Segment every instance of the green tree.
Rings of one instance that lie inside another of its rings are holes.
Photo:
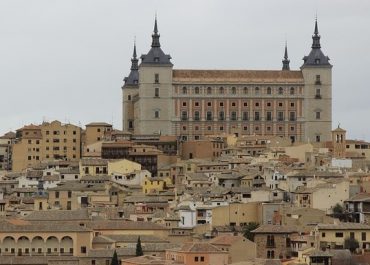
[[[250,231],[252,231],[258,228],[259,227],[259,223],[253,222],[251,222],[249,223],[243,227],[243,231],[244,237],[245,237],[250,240],[253,241],[254,241],[254,234]]]
[[[344,210],[342,206],[338,203],[333,207],[333,213],[336,214],[343,214]]]
[[[115,250],[110,264],[113,265],[119,265],[118,257],[116,251],[117,250]]]
[[[358,248],[359,248],[359,242],[354,238],[349,238],[351,237],[347,238],[346,238],[344,242],[344,247],[345,249],[349,249],[352,253]]]
[[[139,236],[137,241],[136,248],[136,256],[143,256],[143,251],[142,249],[140,236]]]

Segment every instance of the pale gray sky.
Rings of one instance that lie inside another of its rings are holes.
[[[312,41],[311,37],[314,27],[314,19],[317,11],[323,52],[330,57],[333,65],[333,128],[340,122],[351,138],[370,140],[370,93],[367,78],[370,74],[370,0],[349,1],[345,0],[264,0],[188,0],[184,1],[164,0],[137,0],[133,1],[115,0],[0,0],[0,134],[19,128],[26,124],[56,119],[82,125],[92,121],[112,122],[116,128],[121,129],[121,92],[122,80],[129,72],[134,37],[136,35],[138,54],[147,53],[150,47],[155,12],[158,12],[158,23],[163,51],[172,55],[174,68],[213,69],[280,69],[285,39],[287,37],[291,69],[300,69],[303,56],[309,53]]]

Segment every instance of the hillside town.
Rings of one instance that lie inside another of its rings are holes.
[[[274,71],[268,64],[266,70],[204,69],[176,69],[171,55],[162,50],[158,23],[156,14],[152,33],[147,35],[147,52],[138,57],[136,41],[132,44],[125,35],[125,44],[132,49],[131,64],[121,85],[115,89],[120,92],[120,126],[108,121],[105,114],[91,114],[87,122],[79,123],[44,117],[37,122],[31,119],[33,107],[39,104],[48,117],[57,113],[58,101],[63,102],[63,111],[74,104],[62,97],[50,98],[54,92],[32,92],[46,102],[35,102],[22,113],[20,106],[26,102],[19,101],[12,111],[19,115],[7,119],[21,126],[15,128],[0,123],[0,141],[0,265],[307,265],[370,265],[370,142],[350,138],[353,127],[333,123],[332,63],[324,50],[331,45],[322,45],[317,15],[306,40],[295,38],[305,44],[306,52],[298,70],[291,69],[287,41],[281,50],[282,60],[275,62],[282,66]],[[69,70],[74,60],[80,59],[91,65],[102,63],[91,59],[90,41],[83,40],[84,55],[74,57],[68,44],[45,53],[48,57],[65,47],[70,59],[67,67],[59,72],[67,75],[58,78],[53,65],[48,65],[53,82],[83,90],[83,97],[75,93],[81,113],[73,113],[76,119],[91,111],[87,108],[110,109],[114,102],[104,96],[108,81],[100,82],[89,71],[89,83],[82,87],[74,83],[72,75],[80,75],[80,71]],[[231,56],[230,51],[240,39],[233,33],[228,35],[219,30],[216,37],[226,49],[215,48],[209,53],[223,63],[222,51],[234,61],[251,61],[246,55]],[[181,29],[184,39],[177,45],[187,48],[183,53],[192,58],[192,63],[200,61],[193,53],[196,48],[185,42],[188,33],[196,38],[206,33],[197,23],[198,33]],[[109,48],[101,48],[97,55],[115,48],[109,35],[96,34],[102,47],[109,42]],[[92,16],[86,19],[95,32],[100,26],[94,22],[106,20],[108,11],[101,7],[104,17]],[[89,102],[91,84],[102,86],[96,96],[101,97],[99,104]],[[63,16],[53,32],[69,31],[73,26],[62,28],[73,16]],[[119,25],[120,29],[130,27],[141,28],[135,16],[135,23]],[[269,40],[253,41],[277,46],[272,35]],[[211,39],[205,44],[200,41],[190,41],[195,45],[209,45],[216,41]],[[250,39],[241,44],[260,56],[249,45]],[[122,9],[123,17],[129,16],[131,9]],[[38,79],[30,88],[43,86]],[[12,81],[7,90],[17,90]],[[168,34],[165,41],[176,39],[173,35]],[[102,66],[111,69],[111,60]],[[221,27],[211,19],[211,27]],[[176,23],[172,19],[162,24]],[[249,17],[244,13],[240,21]],[[292,17],[290,23],[299,23]],[[21,100],[28,101],[26,93]],[[345,46],[334,38],[337,45]],[[358,118],[349,112],[348,116]],[[243,24],[250,26],[246,19]]]
[[[0,264],[110,264],[115,252],[121,265],[146,264],[254,264],[336,264],[348,264],[367,263],[370,258],[370,210],[370,142],[346,139],[346,131],[339,126],[331,132],[333,140],[319,143],[302,143],[276,136],[258,136],[212,135],[201,140],[182,141],[176,137],[157,135],[137,135],[115,129],[112,125],[104,122],[92,122],[81,128],[75,125],[54,121],[28,125],[0,137],[1,178],[0,183]]]

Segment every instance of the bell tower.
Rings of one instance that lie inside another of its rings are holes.
[[[343,129],[339,127],[339,124],[338,127],[334,130],[332,132],[332,137],[333,153],[333,157],[336,158],[345,158],[346,146],[346,130]]]

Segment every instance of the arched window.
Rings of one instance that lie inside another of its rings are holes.
[[[258,95],[259,95],[260,89],[259,91],[259,87],[255,87],[255,94]]]
[[[248,94],[248,88],[246,87],[243,88],[243,93],[246,94]]]
[[[199,91],[199,87],[195,87],[194,92],[195,90],[195,94],[199,94],[200,90]]]
[[[207,89],[207,94],[212,94],[212,89],[213,88],[209,87]]]
[[[236,92],[236,87],[232,87],[232,94],[234,94],[235,96]]]
[[[184,87],[182,89],[182,94],[187,94],[187,89],[188,88]]]
[[[221,87],[219,89],[219,94],[224,94],[224,89],[225,88]]]
[[[294,87],[291,87],[290,90],[290,95],[294,95],[295,94],[295,90]]]
[[[154,112],[154,116],[155,118],[159,118],[160,117],[160,113],[159,110],[155,110]]]
[[[268,87],[267,90],[267,94],[270,95],[272,94],[272,90],[271,87]]]
[[[282,95],[284,91],[282,87],[279,87],[278,92],[279,95]]]

